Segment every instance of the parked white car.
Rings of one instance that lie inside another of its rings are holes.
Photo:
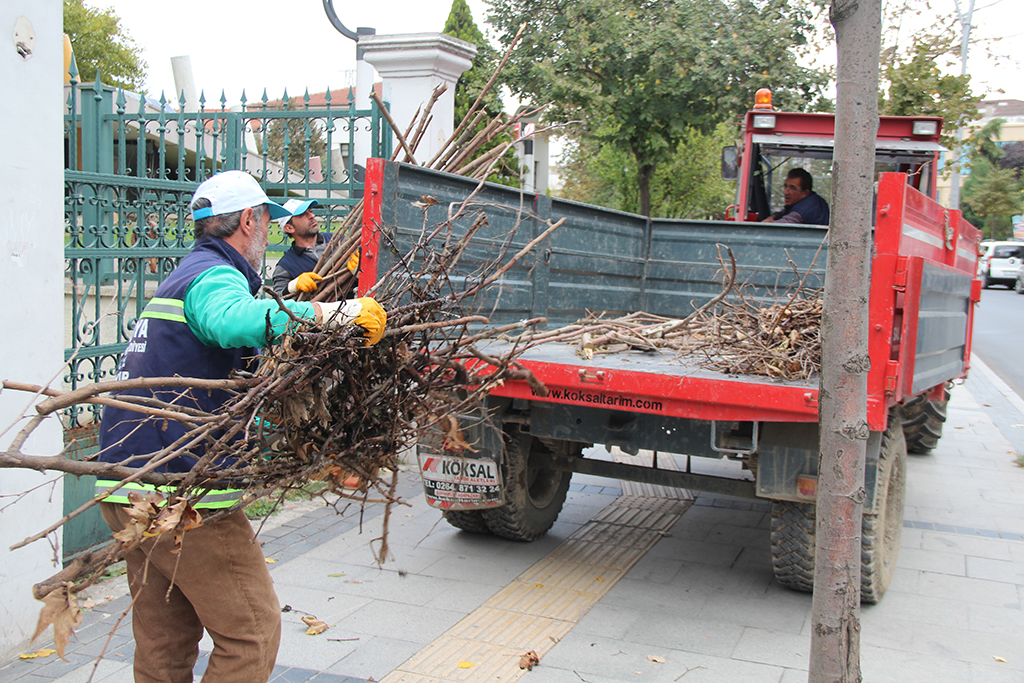
[[[1024,263],[1024,242],[1008,241],[988,241],[980,243],[979,274],[983,288],[988,288],[994,284],[1001,284],[1010,288],[1016,285],[1021,268]]]

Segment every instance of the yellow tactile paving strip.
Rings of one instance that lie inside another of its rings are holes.
[[[626,496],[627,482],[623,482],[623,494],[570,537],[471,613],[384,678],[381,683],[429,683],[445,681],[472,683],[515,681],[526,672],[519,668],[520,656],[531,649],[543,658],[554,646],[668,530],[693,502],[688,492],[659,486],[638,485]],[[623,460],[640,463],[635,457],[625,456]]]

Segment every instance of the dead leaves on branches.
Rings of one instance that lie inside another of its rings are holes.
[[[174,547],[171,553],[176,554],[180,552],[185,531],[202,526],[202,519],[198,511],[193,508],[185,498],[176,498],[173,505],[159,493],[149,492],[144,495],[135,491],[130,491],[127,495],[130,502],[127,512],[131,520],[125,528],[112,535],[126,548],[136,547],[147,539],[156,537],[166,533],[172,533]]]
[[[54,638],[55,648],[59,657],[66,660],[64,653],[65,649],[74,630],[82,621],[82,615],[79,609],[77,599],[72,590],[74,585],[67,581],[64,585],[52,591],[43,598],[44,606],[40,614],[36,630],[31,640],[35,640],[46,628],[52,624],[54,628]]]

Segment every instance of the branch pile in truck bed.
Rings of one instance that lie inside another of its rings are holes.
[[[724,280],[721,292],[685,318],[671,318],[644,312],[636,312],[615,318],[593,315],[556,330],[524,334],[519,341],[524,350],[553,341],[575,345],[577,354],[586,359],[632,350],[672,354],[676,357],[696,358],[702,367],[730,374],[755,375],[787,380],[806,379],[819,373],[821,362],[820,324],[823,300],[823,289],[805,289],[803,277],[790,289],[776,295],[774,302],[752,298],[746,285],[736,285],[736,264],[730,249],[724,247],[728,260],[720,258]]]

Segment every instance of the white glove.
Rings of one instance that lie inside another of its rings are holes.
[[[339,327],[350,324],[354,324],[363,328],[367,341],[367,345],[377,344],[383,336],[386,323],[386,312],[371,296],[357,299],[332,302],[320,302],[321,321],[331,327]]]

